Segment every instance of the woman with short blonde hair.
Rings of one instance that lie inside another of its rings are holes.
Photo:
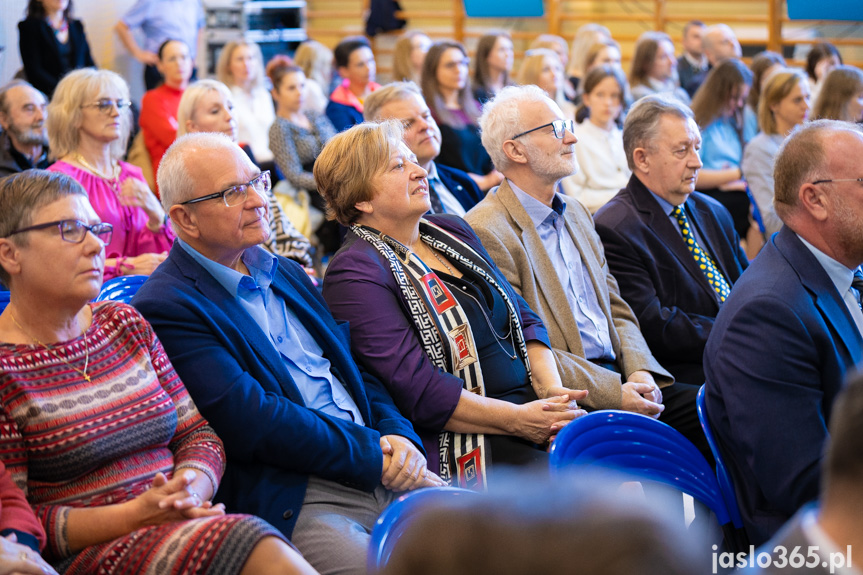
[[[522,85],[531,84],[536,85],[545,91],[549,98],[555,101],[563,112],[567,119],[575,119],[575,105],[566,99],[564,92],[565,79],[564,74],[564,69],[557,54],[549,49],[540,48],[527,51],[518,72],[518,83]]]

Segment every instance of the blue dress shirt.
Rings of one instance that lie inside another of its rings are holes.
[[[863,316],[858,303],[858,294],[856,289],[852,287],[852,283],[856,269],[851,269],[827,255],[798,235],[797,236],[810,251],[830,278],[844,302],[859,331],[863,334]]]
[[[277,258],[257,245],[243,252],[242,260],[250,272],[248,276],[207,258],[182,240],[178,239],[180,246],[197,262],[212,275],[253,319],[263,332],[268,334],[272,344],[280,354],[285,365],[298,388],[307,407],[318,410],[331,416],[365,425],[356,403],[339,380],[333,376],[329,360],[323,356],[323,350],[314,338],[271,287],[278,264]]]
[[[520,189],[510,179],[509,184],[532,221],[562,285],[581,335],[585,357],[594,361],[612,362],[616,359],[611,342],[608,321],[599,304],[599,299],[587,270],[583,263],[579,252],[566,228],[565,213],[566,203],[560,193],[555,194],[551,208]]]

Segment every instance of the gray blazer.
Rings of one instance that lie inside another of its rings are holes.
[[[589,390],[589,395],[581,404],[590,409],[620,409],[622,400],[621,375],[588,361],[584,356],[583,346],[575,318],[571,311],[563,288],[532,221],[506,180],[491,192],[465,216],[472,226],[496,264],[515,289],[541,317],[546,326],[563,384],[569,388]],[[651,372],[661,388],[674,382],[673,378],[653,357],[642,335],[633,312],[620,295],[616,280],[609,272],[602,245],[594,229],[593,221],[588,211],[579,202],[569,199],[565,215],[566,227],[587,269],[609,325],[611,342],[620,368],[625,377],[638,369]]]

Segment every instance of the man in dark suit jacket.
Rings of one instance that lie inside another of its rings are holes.
[[[822,487],[818,503],[805,506],[767,543],[756,551],[746,568],[736,572],[742,575],[768,575],[788,573],[805,573],[809,575],[824,575],[836,573],[858,573],[863,562],[858,551],[863,548],[863,486],[863,379],[859,375],[850,381],[836,400],[829,428],[830,435],[821,472]],[[759,565],[756,561],[759,555],[772,556],[769,565],[764,558]],[[724,557],[724,565],[719,563],[717,555],[717,568],[728,564],[729,557]]]
[[[690,83],[693,77],[706,71],[708,66],[708,60],[704,53],[703,44],[703,37],[706,31],[706,26],[702,21],[692,20],[684,26],[682,39],[683,53],[677,60],[677,69],[679,85],[685,89]],[[694,95],[690,93],[690,98]]]
[[[657,360],[679,381],[698,385],[703,382],[702,354],[723,296],[714,287],[684,240],[681,224],[670,214],[680,205],[700,247],[706,251],[730,288],[747,266],[747,258],[740,248],[730,215],[725,208],[707,196],[693,192],[697,173],[702,164],[697,153],[702,139],[688,107],[660,96],[651,96],[638,101],[628,116],[624,128],[624,145],[632,176],[627,186],[595,215],[596,229],[603,243],[608,264],[624,298],[634,311],[646,340]]]
[[[133,302],[153,326],[198,407],[225,443],[228,470],[216,497],[233,511],[260,515],[289,536],[310,563],[323,572],[364,573],[368,534],[376,518],[397,491],[442,483],[426,467],[419,440],[410,423],[401,416],[380,382],[359,369],[351,357],[347,324],[337,323],[300,265],[265,251],[257,245],[268,237],[267,200],[269,181],[237,146],[220,134],[194,134],[178,140],[165,155],[159,171],[161,198],[179,238],[168,257],[144,285]]]
[[[404,141],[417,158],[417,163],[429,173],[430,197],[433,213],[451,213],[462,217],[484,197],[478,186],[466,172],[455,168],[439,165],[434,162],[441,150],[441,133],[418,87],[412,82],[394,82],[370,94],[364,103],[364,118],[368,121],[379,122],[392,119],[401,121],[405,126]]]
[[[812,123],[792,134],[781,148],[775,164],[775,209],[785,225],[768,243],[743,276],[720,311],[705,350],[706,404],[711,423],[723,449],[735,486],[747,534],[756,546],[771,537],[802,505],[818,496],[819,468],[834,402],[847,373],[863,359],[863,321],[858,284],[863,286],[863,234],[860,227],[863,205],[858,158],[863,154],[863,133],[855,126],[839,122],[821,121]]]

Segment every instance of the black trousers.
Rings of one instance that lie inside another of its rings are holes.
[[[700,386],[678,382],[669,386],[662,388],[663,402],[665,409],[658,419],[671,426],[691,441],[702,454],[711,466],[715,468],[715,462],[699,421],[696,408],[696,398]]]

